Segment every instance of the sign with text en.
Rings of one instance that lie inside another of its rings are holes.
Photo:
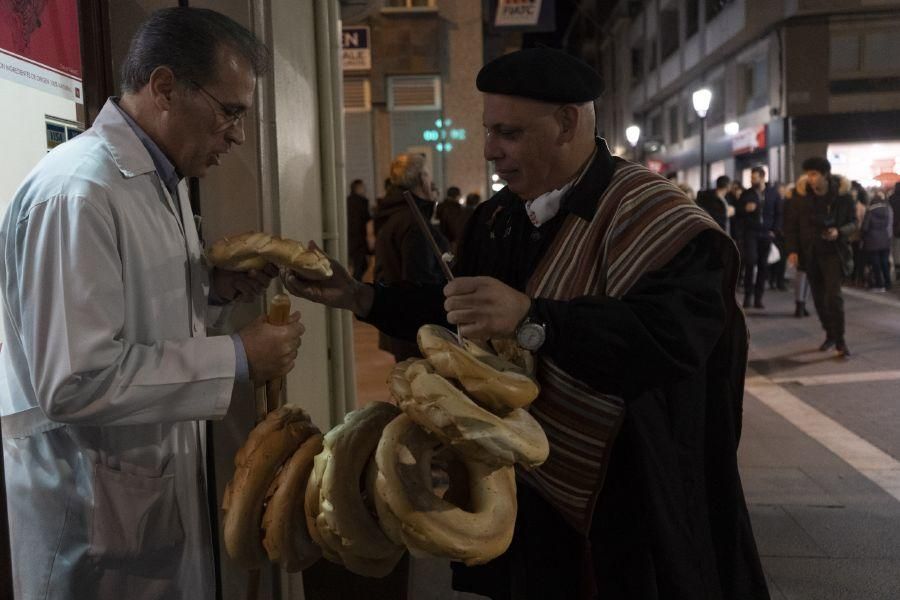
[[[370,30],[368,26],[343,27],[342,34],[342,64],[345,71],[371,70],[371,41]]]

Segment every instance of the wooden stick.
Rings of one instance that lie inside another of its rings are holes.
[[[269,324],[276,325],[285,325],[290,317],[291,301],[289,296],[280,292],[274,296],[270,304],[267,320]],[[277,378],[266,383],[266,396],[267,412],[270,412],[282,406],[283,378]]]

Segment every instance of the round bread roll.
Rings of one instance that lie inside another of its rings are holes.
[[[530,469],[543,464],[549,455],[549,442],[540,424],[524,409],[515,409],[500,417],[477,405],[452,383],[437,373],[426,360],[413,360],[397,364],[391,375],[391,392],[400,407],[409,418],[466,457],[494,467],[505,467],[516,463]]]
[[[511,467],[496,469],[477,461],[465,460],[470,488],[468,506],[464,508],[436,495],[433,490],[430,466],[435,452],[441,445],[441,441],[420,428],[407,415],[400,415],[384,429],[376,454],[378,472],[376,478],[377,507],[380,519],[386,522],[399,521],[400,537],[411,552],[463,561],[469,565],[483,564],[497,557],[507,549],[512,538],[517,509],[514,471]]]
[[[330,448],[325,447],[315,456],[313,468],[308,479],[304,499],[304,513],[308,531],[312,539],[319,547],[324,557],[328,560],[337,564],[343,564],[342,558],[330,544],[332,538],[325,539],[320,532],[317,523],[320,511],[320,487],[323,473],[331,455]]]
[[[539,390],[537,383],[516,365],[488,352],[473,354],[472,350],[460,345],[455,335],[445,328],[435,325],[424,325],[418,330],[417,339],[418,345],[423,354],[441,376],[457,380],[472,398],[496,414],[503,415],[514,409],[526,407],[538,396]]]
[[[362,409],[349,413],[342,424],[334,428],[325,436],[324,445],[330,452],[323,460],[324,465],[320,482],[318,511],[315,520],[319,534],[329,548],[339,555],[343,564],[350,570],[363,576],[384,577],[390,573],[405,551],[405,547],[392,541],[384,532],[368,506],[361,492],[360,483],[364,481],[367,465],[378,444],[384,427],[400,413],[397,407],[389,403],[375,402]]]
[[[323,448],[323,436],[317,433],[308,438],[297,450],[282,469],[270,488],[270,494],[262,522],[264,533],[263,544],[270,560],[281,565],[287,572],[297,572],[309,567],[321,557],[321,550],[311,537],[305,519],[303,502],[307,484],[314,462],[314,458]]]
[[[327,279],[333,275],[328,257],[318,250],[306,248],[299,242],[260,232],[248,232],[239,235],[222,238],[213,244],[207,254],[209,263],[213,266],[232,271],[243,271],[263,268],[268,262],[294,270],[306,279],[315,280]]]
[[[251,431],[245,444],[235,456],[235,472],[231,481],[227,484],[223,499],[224,522],[223,527],[225,548],[230,557],[243,567],[250,569],[259,567],[266,557],[261,538],[260,524],[266,495],[281,466],[305,440],[318,433],[303,410],[295,406],[286,405],[272,412]]]

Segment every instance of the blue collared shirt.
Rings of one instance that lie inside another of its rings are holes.
[[[125,110],[120,107],[118,98],[112,98],[114,104],[148,152],[153,162],[161,181],[173,198],[178,198],[178,184],[182,178],[178,172],[175,166],[162,150]],[[244,346],[239,334],[231,334],[231,338],[235,346],[236,366],[236,380],[242,382],[249,381],[249,365]]]

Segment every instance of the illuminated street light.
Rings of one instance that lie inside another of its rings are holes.
[[[732,136],[737,135],[740,129],[739,123],[736,121],[732,121],[724,124],[724,130],[727,135]]]
[[[705,118],[710,107],[712,98],[712,92],[705,87],[694,92],[692,98],[693,106],[698,115],[701,119]]]
[[[628,142],[632,147],[636,147],[638,142],[640,138],[641,130],[639,126],[635,125],[631,125],[625,129],[625,135]]]
[[[700,189],[707,189],[708,183],[706,174],[705,153],[705,119],[711,104],[712,98],[712,92],[706,88],[701,88],[693,93],[692,98],[693,106],[700,119]]]

